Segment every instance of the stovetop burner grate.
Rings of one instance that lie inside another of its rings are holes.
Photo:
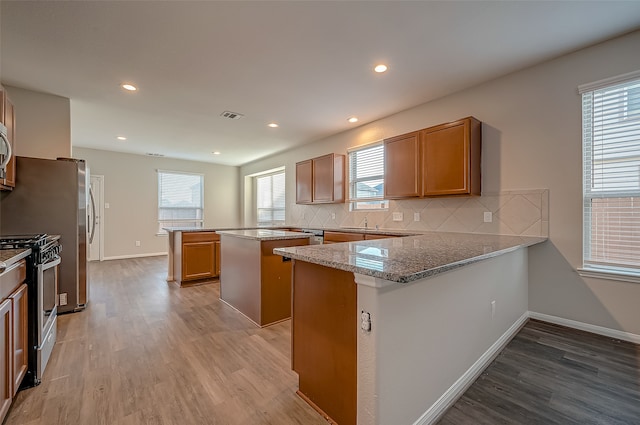
[[[43,234],[21,235],[16,235],[0,236],[0,249],[6,249],[29,248],[40,247],[45,245],[47,241],[47,234]]]

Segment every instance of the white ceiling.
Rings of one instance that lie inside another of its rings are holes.
[[[448,94],[616,36],[640,28],[640,1],[469,1],[256,1],[199,1],[1,1],[1,78],[5,84],[71,98],[72,145],[133,153],[158,153],[170,157],[238,165],[299,145],[306,144]],[[246,115],[242,120],[228,120],[219,116],[225,109]],[[380,61],[390,65],[387,74],[375,74],[371,68]],[[140,86],[137,93],[125,93],[119,86],[126,81]],[[345,120],[353,114],[361,121],[352,125]],[[281,124],[276,130],[266,126],[271,120]],[[129,138],[124,143],[115,139],[119,134]],[[211,155],[217,149],[222,155]]]

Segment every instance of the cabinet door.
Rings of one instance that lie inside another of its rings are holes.
[[[443,125],[424,130],[422,141],[422,162],[423,166],[422,175],[423,196],[430,196],[480,194],[480,169],[479,122],[471,118],[467,118],[456,122]]]
[[[214,266],[216,276],[220,276],[221,272],[221,242],[215,242],[214,245],[215,245],[214,250],[215,248],[215,268]]]
[[[306,160],[296,164],[296,204],[307,204],[312,202],[312,182],[313,178],[312,169],[312,160]]]
[[[312,193],[314,202],[333,202],[334,198],[334,186],[333,155],[329,154],[324,156],[312,159],[313,169],[313,189]]]
[[[6,169],[6,175],[4,179],[0,180],[0,185],[4,186],[4,188],[9,190],[15,186],[15,166],[16,162],[15,155],[15,119],[14,106],[8,98],[5,89],[1,89],[0,102],[2,104],[0,114],[0,119],[7,129],[7,136],[12,148],[13,155]]]
[[[202,242],[195,242],[183,243],[182,248],[183,263],[182,268],[183,273],[182,281],[209,278],[215,275],[215,241],[204,241]]]
[[[26,284],[23,284],[9,297],[12,301],[13,329],[13,390],[14,396],[17,391],[26,373],[28,365],[28,331],[27,324],[28,318],[27,314],[28,310],[28,293]]]
[[[11,404],[14,393],[13,390],[13,372],[12,361],[13,357],[12,324],[11,299],[5,299],[0,305],[0,423],[5,417]]]
[[[384,190],[386,199],[414,197],[420,196],[420,132],[413,132],[407,134],[386,139],[384,143],[385,167]]]
[[[324,244],[345,242],[354,241],[361,241],[365,239],[365,235],[361,233],[343,232],[339,232],[325,231],[324,234]]]

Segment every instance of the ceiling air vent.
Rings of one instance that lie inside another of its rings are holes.
[[[228,111],[224,111],[224,112],[220,114],[220,116],[226,118],[236,120],[240,119],[244,117],[244,115],[239,113]]]
[[[158,157],[162,157],[166,156],[164,154],[156,153],[146,153],[147,156]]]

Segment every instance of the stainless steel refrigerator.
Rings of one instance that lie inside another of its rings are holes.
[[[68,159],[52,160],[17,156],[16,161],[16,188],[10,192],[3,192],[0,196],[0,235],[45,233],[61,235],[60,243],[62,247],[58,286],[59,300],[58,313],[74,312],[84,309],[88,301],[89,290],[87,254],[88,250],[88,232],[91,219],[88,215],[89,189],[89,174],[84,160]]]

